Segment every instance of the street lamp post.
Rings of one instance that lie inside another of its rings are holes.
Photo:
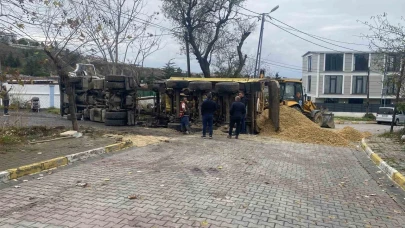
[[[280,7],[278,5],[272,9],[269,13],[263,13],[262,16],[262,20],[260,34],[258,46],[256,60],[255,69],[255,73],[254,77],[257,78],[260,71],[260,67],[262,47],[263,41],[263,34],[264,28],[265,16],[269,16],[269,14],[275,11]]]

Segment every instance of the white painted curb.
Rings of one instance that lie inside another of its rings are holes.
[[[99,148],[86,151],[70,155],[67,155],[66,158],[68,159],[68,163],[69,163],[86,160],[92,157],[94,157],[98,155],[103,154],[106,152],[105,147],[101,147],[103,148]]]

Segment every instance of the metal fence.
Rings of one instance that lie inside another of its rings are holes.
[[[353,112],[366,113],[367,108],[366,104],[356,104],[338,103],[316,103],[317,108],[326,108],[330,111],[335,112]],[[375,113],[378,111],[379,107],[380,107],[384,106],[380,104],[370,104],[370,112]],[[394,107],[394,105],[384,105],[387,107]]]

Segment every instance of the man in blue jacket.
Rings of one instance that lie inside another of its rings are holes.
[[[212,100],[212,95],[210,92],[207,96],[207,99],[202,103],[201,108],[201,112],[203,119],[203,130],[202,137],[205,138],[206,136],[207,126],[208,128],[209,134],[209,138],[212,139],[213,133],[213,118],[214,114],[218,108],[216,103]]]
[[[233,102],[230,111],[230,122],[229,133],[228,138],[232,138],[232,132],[236,122],[235,139],[238,139],[239,134],[241,129],[240,126],[242,118],[244,118],[246,114],[246,109],[245,105],[241,102],[241,98],[238,96],[235,97],[235,102]]]

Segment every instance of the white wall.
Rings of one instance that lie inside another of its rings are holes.
[[[32,97],[39,97],[41,106],[41,108],[49,108],[51,104],[50,89],[50,85],[27,84],[26,85],[10,84],[5,83],[4,86],[5,84],[8,90],[11,86],[13,88],[10,92],[10,101],[12,102],[16,100],[19,100],[25,102],[31,100]],[[59,108],[60,106],[60,102],[59,85],[53,85],[54,87],[54,107]]]

